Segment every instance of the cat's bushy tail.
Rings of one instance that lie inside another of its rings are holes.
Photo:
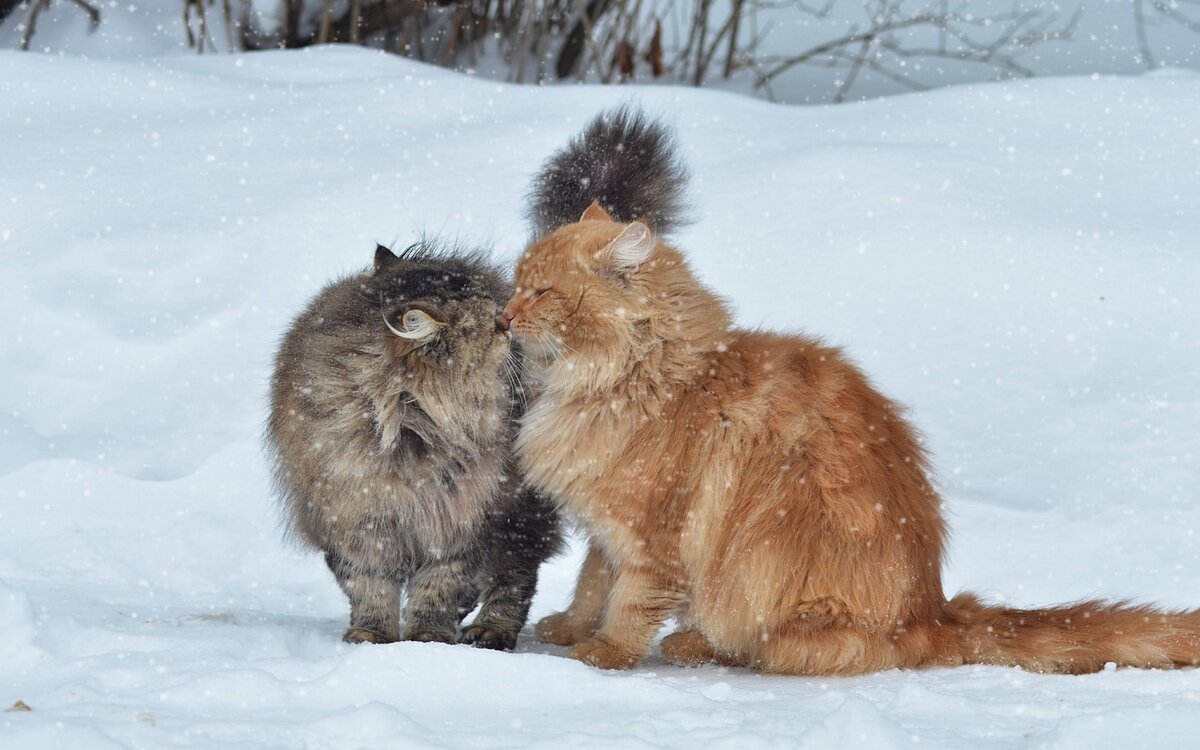
[[[542,237],[564,225],[578,221],[585,209],[595,200],[618,222],[645,221],[657,235],[669,233],[684,222],[684,189],[688,174],[677,147],[672,129],[660,121],[650,118],[639,109],[626,105],[597,115],[581,133],[548,159],[534,178],[529,196],[529,215],[536,237]]]
[[[955,631],[962,658],[967,663],[1017,666],[1030,671],[1077,674],[1099,671],[1109,662],[1122,666],[1145,668],[1169,668],[1200,665],[1200,611],[1171,612],[1148,606],[1118,602],[1088,601],[1036,610],[1019,610],[984,604],[975,596],[963,593],[946,604],[949,628]]]

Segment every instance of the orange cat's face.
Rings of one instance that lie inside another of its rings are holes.
[[[634,344],[638,324],[648,316],[650,301],[639,271],[648,263],[656,245],[649,229],[638,221],[627,225],[614,222],[595,203],[578,223],[565,226],[530,247],[519,261],[516,272],[516,289],[501,318],[531,356],[544,362],[571,356],[597,362]]]

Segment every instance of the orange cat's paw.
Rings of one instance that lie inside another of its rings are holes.
[[[560,612],[548,616],[540,620],[535,626],[535,634],[540,642],[561,646],[571,646],[589,637],[591,633],[587,632],[573,623],[567,612]]]
[[[597,637],[580,642],[571,648],[567,653],[568,657],[601,669],[627,669],[636,665],[641,658],[641,654],[632,653],[613,644],[601,637]]]
[[[695,630],[683,630],[668,635],[661,641],[661,652],[664,659],[673,664],[680,666],[696,666],[716,661],[717,657],[716,651],[712,645],[702,634]]]

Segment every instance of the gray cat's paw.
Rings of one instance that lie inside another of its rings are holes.
[[[517,634],[511,631],[491,626],[485,623],[465,627],[458,641],[479,648],[510,651],[514,649],[517,641]]]
[[[396,638],[387,635],[378,631],[366,628],[358,627],[350,627],[344,633],[342,639],[344,642],[353,644],[366,643],[384,644],[395,642]]]
[[[451,632],[432,630],[418,630],[404,635],[404,640],[408,641],[423,642],[434,642],[439,643],[454,644],[456,640],[455,634],[452,630]]]

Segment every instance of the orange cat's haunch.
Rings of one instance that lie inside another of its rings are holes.
[[[500,319],[523,343],[539,388],[521,427],[517,450],[521,466],[533,483],[555,497],[590,533],[590,546],[571,607],[538,623],[540,638],[570,647],[572,657],[603,668],[628,668],[643,658],[663,620],[674,614],[682,629],[662,641],[663,656],[677,663],[719,662],[793,674],[851,674],[897,667],[986,663],[1068,673],[1095,671],[1106,663],[1159,668],[1196,664],[1200,656],[1200,615],[1094,602],[1029,611],[986,606],[967,594],[946,601],[940,580],[945,526],[922,448],[899,407],[879,393],[842,352],[806,337],[733,329],[723,302],[699,282],[679,251],[658,240],[645,223],[617,223],[596,203],[576,222],[559,228],[527,249],[517,268],[517,290]]]

